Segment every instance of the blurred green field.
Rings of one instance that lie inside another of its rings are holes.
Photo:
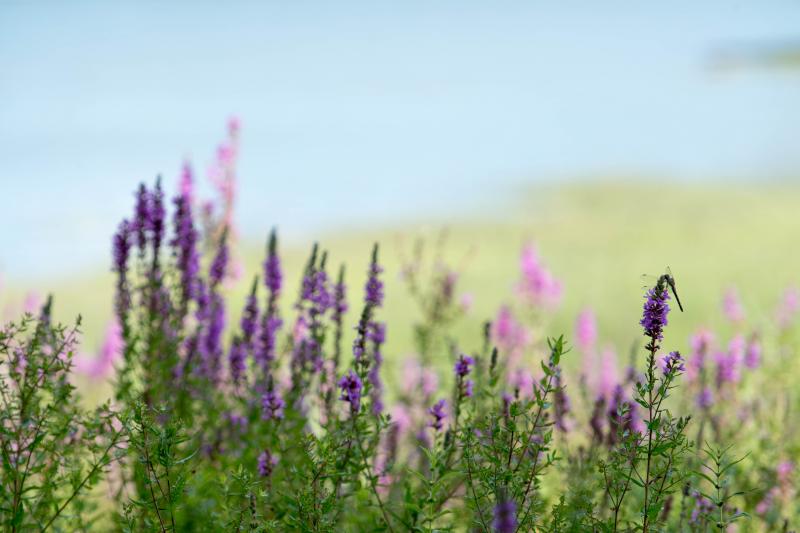
[[[611,344],[624,353],[640,336],[639,320],[642,300],[642,273],[659,274],[667,264],[673,271],[686,312],[672,314],[666,345],[684,350],[689,333],[702,324],[724,331],[725,322],[720,312],[721,292],[730,285],[737,285],[751,322],[768,328],[775,305],[785,285],[800,282],[800,252],[796,241],[800,235],[800,188],[787,184],[660,184],[656,182],[589,181],[520,191],[514,204],[499,212],[465,213],[461,218],[443,221],[434,217],[401,226],[380,226],[360,231],[332,232],[319,235],[320,246],[330,251],[330,265],[347,264],[351,322],[355,324],[371,242],[381,242],[381,260],[386,268],[386,305],[379,315],[388,322],[387,371],[412,350],[412,324],[418,315],[399,277],[401,255],[409,254],[414,238],[427,235],[429,244],[447,228],[446,259],[465,267],[457,289],[474,295],[474,308],[454,329],[464,349],[478,347],[482,322],[492,317],[500,304],[511,301],[518,270],[520,247],[527,238],[536,242],[544,262],[564,284],[564,300],[545,333],[572,335],[576,313],[586,305],[597,311],[600,345]],[[80,313],[84,317],[85,350],[97,348],[111,310],[113,278],[100,264],[96,271],[70,279],[8,280],[2,305],[21,301],[27,289],[56,294],[56,317],[67,322]],[[281,244],[287,283],[284,304],[292,303],[309,243],[290,242]],[[245,276],[229,291],[233,308],[237,313],[253,274],[259,273],[264,249],[257,243],[245,243],[240,251],[245,265]],[[265,214],[264,234],[270,229],[269,217]],[[442,364],[450,365],[448,354],[442,354]]]

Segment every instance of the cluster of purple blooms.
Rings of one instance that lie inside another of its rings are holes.
[[[278,458],[271,454],[269,450],[265,450],[258,456],[257,465],[257,469],[260,476],[268,479],[272,474],[274,468],[278,463]]]
[[[455,364],[454,371],[457,379],[460,395],[466,397],[470,397],[473,395],[474,381],[470,379],[465,379],[470,373],[475,362],[472,357],[462,354],[459,357]]]
[[[137,191],[134,217],[121,223],[113,241],[113,268],[117,275],[116,311],[122,325],[126,324],[134,299],[128,263],[135,245],[142,260],[149,259],[145,287],[157,287],[142,297],[154,317],[179,314],[175,322],[187,335],[168,334],[184,340],[179,349],[181,366],[174,376],[198,376],[224,392],[256,390],[254,405],[262,420],[285,424],[286,398],[297,408],[287,382],[274,379],[277,341],[283,323],[277,307],[283,281],[275,234],[271,235],[263,268],[263,283],[268,297],[259,305],[257,278],[253,284],[227,352],[228,383],[223,383],[223,339],[226,329],[225,304],[222,291],[231,269],[227,229],[215,235],[213,250],[205,272],[201,269],[200,236],[193,221],[191,191],[183,190],[174,200],[174,238],[168,242],[179,282],[178,291],[171,293],[163,287],[159,251],[165,239],[163,193],[159,182],[152,191],[143,185]],[[369,406],[373,414],[383,414],[383,386],[380,377],[387,326],[375,319],[375,311],[383,305],[384,289],[376,251],[370,264],[364,291],[364,309],[357,327],[352,351],[355,364],[337,380],[339,364],[322,351],[326,318],[340,334],[348,307],[343,274],[336,283],[327,276],[324,253],[319,262],[315,253],[302,281],[292,344],[294,365],[304,365],[300,371],[318,377],[321,391],[329,393],[324,400],[332,403],[338,386],[341,414],[347,409],[352,420]],[[709,410],[726,385],[740,381],[742,367],[753,369],[761,364],[761,346],[757,333],[748,338],[739,332],[724,351],[712,353],[713,339],[707,335],[695,339],[688,363],[676,350],[657,361],[667,380],[685,372],[691,383],[698,383],[696,401],[701,408]],[[626,389],[647,378],[632,372],[623,380],[609,374],[601,384],[595,383],[594,407],[589,425],[596,441],[614,447],[622,433],[645,432],[639,411]],[[457,390],[451,406],[442,398],[430,406],[435,384],[419,405],[418,420],[406,419],[392,426],[395,433],[417,422],[424,432],[442,432],[450,409],[452,420],[458,420],[459,402],[475,395],[473,378],[476,359],[461,353],[453,366]],[[648,349],[655,357],[670,312],[668,287],[662,280],[646,293],[640,324],[649,340]],[[529,302],[551,305],[561,296],[561,284],[542,267],[534,251],[524,252],[522,289]],[[534,345],[527,331],[515,319],[510,307],[504,307],[487,332],[505,351],[509,361]],[[532,371],[525,375],[516,367],[514,381],[508,380],[515,394],[503,392],[500,411],[510,420],[513,402],[537,395],[541,389]],[[564,378],[559,368],[553,368],[552,422],[562,433],[569,430],[570,399],[565,392]],[[577,343],[587,356],[596,356],[597,330],[594,316],[587,309],[579,316]],[[503,499],[496,502],[492,526],[497,531],[517,531],[517,506],[513,499]],[[256,459],[259,475],[270,477],[278,459],[266,448]],[[233,428],[243,433],[249,418],[233,412],[225,414]],[[740,327],[744,312],[728,301],[732,321]],[[451,298],[455,275],[446,277],[445,291]],[[707,513],[707,501],[698,498],[695,513]],[[292,375],[291,390],[304,390],[301,383]],[[180,306],[171,302],[171,294],[180,294]],[[717,363],[712,374],[706,366],[711,362]],[[399,435],[392,435],[395,448]]]
[[[662,362],[663,372],[665,376],[673,376],[677,374],[685,372],[686,370],[683,359],[679,352],[674,351],[663,357]]]
[[[363,385],[359,376],[352,369],[339,380],[338,385],[341,390],[340,400],[350,403],[350,409],[352,413],[357,414],[360,410],[361,396]]]
[[[440,399],[439,401],[429,408],[428,413],[431,418],[430,426],[437,432],[442,430],[444,426],[443,421],[447,418],[446,409],[447,404],[444,399]]]
[[[282,419],[284,416],[285,401],[275,390],[271,390],[262,396],[262,419],[267,420],[278,419]]]
[[[367,376],[371,386],[370,393],[373,413],[378,414],[382,413],[384,409],[383,399],[382,401],[383,385],[380,376],[380,372],[383,360],[381,349],[386,339],[386,329],[385,324],[379,322],[371,321],[368,325],[367,339],[372,343],[372,351],[373,355]]]
[[[661,282],[648,291],[645,297],[646,301],[643,307],[643,316],[640,323],[644,330],[645,336],[650,337],[652,346],[656,349],[659,341],[663,339],[663,329],[668,323],[667,318],[670,308],[667,302],[670,298],[669,291],[664,283]]]
[[[222,383],[223,336],[226,330],[226,313],[222,284],[231,269],[227,229],[223,227],[215,234],[206,235],[204,242],[214,242],[206,274],[201,271],[200,234],[193,219],[192,176],[188,165],[184,172],[181,190],[174,198],[173,235],[168,242],[177,278],[176,302],[174,304],[162,273],[161,246],[165,239],[165,212],[160,181],[151,191],[143,183],[137,190],[133,219],[122,221],[113,240],[113,270],[117,275],[116,309],[123,336],[130,335],[129,318],[134,289],[142,292],[142,301],[147,302],[151,315],[159,322],[166,338],[184,338],[173,373],[174,378],[198,377],[215,385]],[[256,279],[246,300],[237,331],[233,335],[227,354],[229,379],[235,387],[246,384],[250,358],[254,359],[261,369],[255,376],[262,390],[270,375],[269,362],[274,359],[277,335],[282,323],[278,314],[277,299],[281,291],[282,275],[273,232],[264,266],[264,282],[268,295],[263,314],[258,303]],[[130,277],[130,253],[133,246],[138,247],[138,256],[144,267],[134,272],[143,272],[147,283],[134,284]],[[280,413],[282,401],[278,390],[269,390],[275,397],[271,402],[273,413]]]
[[[264,312],[261,318],[258,336],[258,344],[255,350],[255,360],[267,374],[270,363],[276,358],[277,333],[284,324],[278,313],[277,302],[281,292],[283,279],[280,261],[277,252],[277,237],[274,229],[270,236],[267,248],[267,256],[263,266],[265,287],[268,294]]]
[[[365,289],[366,293],[365,300],[368,306],[379,307],[382,305],[384,296],[383,285],[378,276],[379,276],[383,269],[374,259],[370,266],[368,278]]]
[[[197,297],[197,279],[200,267],[197,247],[199,235],[194,226],[191,198],[188,190],[176,196],[173,202],[175,206],[175,211],[173,219],[174,236],[170,244],[173,248],[173,252],[181,278],[182,297],[182,303],[185,307],[189,302]],[[191,173],[187,166],[186,178],[191,184]]]
[[[381,348],[386,338],[385,324],[375,321],[373,315],[375,309],[383,305],[383,282],[378,278],[382,270],[377,258],[378,250],[376,245],[373,252],[365,287],[364,308],[356,330],[356,337],[353,343],[353,351],[354,361],[357,371],[352,369],[339,380],[338,385],[341,390],[340,399],[350,403],[352,413],[359,413],[364,379],[369,383],[369,395],[372,413],[379,414],[385,409],[382,398],[383,386],[380,377],[380,372],[383,359]],[[346,304],[335,298],[335,312],[343,310]],[[340,286],[334,292],[344,295],[344,286]],[[371,359],[367,357],[368,350],[372,355]]]

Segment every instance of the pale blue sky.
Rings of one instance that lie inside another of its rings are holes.
[[[408,218],[420,214],[465,215],[489,199],[499,202],[519,183],[618,172],[694,180],[727,176],[755,178],[792,174],[800,165],[800,73],[752,70],[723,73],[709,67],[718,51],[800,41],[800,5],[796,2],[376,2],[202,2],[161,4],[154,2],[0,2],[0,271],[12,276],[64,272],[108,262],[108,241],[117,220],[127,213],[135,184],[162,172],[170,185],[187,154],[203,169],[223,135],[226,116],[237,113],[243,123],[239,218],[245,234],[260,237],[275,223],[287,234],[304,235],[326,228]]]

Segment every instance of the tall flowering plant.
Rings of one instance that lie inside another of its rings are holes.
[[[78,342],[80,321],[70,328],[53,323],[51,316],[52,300],[48,300],[38,317],[27,313],[18,321],[5,323],[0,330],[0,526],[5,532],[32,531],[83,530],[90,528],[99,515],[98,501],[92,494],[111,465],[126,453],[128,437],[121,427],[127,415],[115,411],[106,403],[93,410],[84,409],[69,379]]]
[[[376,244],[363,268],[344,270],[323,247],[315,244],[299,277],[296,299],[286,301],[287,279],[277,232],[268,234],[263,259],[241,302],[229,297],[237,255],[232,212],[239,124],[232,124],[231,138],[219,155],[215,176],[225,202],[221,216],[210,217],[196,197],[188,167],[170,203],[160,181],[136,189],[132,214],[118,226],[112,244],[115,328],[102,363],[103,372],[117,361],[114,405],[89,414],[75,400],[70,379],[74,332],[52,325],[50,306],[0,330],[0,525],[11,531],[71,529],[112,528],[128,531],[527,531],[703,531],[727,528],[751,511],[766,530],[787,529],[795,518],[797,434],[792,399],[772,393],[768,380],[797,366],[789,354],[796,299],[788,292],[781,306],[776,336],[768,326],[750,327],[743,312],[736,315],[730,340],[702,331],[693,338],[688,362],[679,352],[662,350],[673,295],[680,308],[671,274],[665,274],[647,292],[640,322],[644,335],[644,358],[636,347],[629,369],[617,368],[617,351],[599,344],[601,322],[587,308],[577,319],[575,344],[583,358],[577,378],[563,358],[569,351],[565,337],[545,337],[546,316],[559,302],[564,288],[532,247],[524,249],[514,304],[502,306],[474,344],[454,336],[454,327],[469,309],[469,300],[458,296],[461,269],[444,261],[440,242],[428,266],[419,244],[401,272],[419,313],[412,320],[415,355],[393,353],[384,319],[394,300],[385,283],[393,273]],[[720,443],[744,435],[748,444],[781,435],[756,457],[734,462]],[[91,491],[105,474],[112,501],[95,509]],[[347,286],[364,287],[357,308],[350,312]],[[391,357],[404,371],[394,380],[383,363]],[[755,478],[764,490],[738,491],[733,487],[752,485]],[[354,285],[354,272],[365,280]]]

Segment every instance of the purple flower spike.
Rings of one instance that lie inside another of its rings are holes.
[[[161,179],[159,178],[156,183],[155,189],[150,198],[150,228],[152,232],[152,244],[154,256],[158,256],[159,251],[163,240],[165,227],[165,221],[166,217],[165,210],[163,203],[163,193],[161,185]]]
[[[274,297],[277,297],[280,293],[282,285],[282,273],[280,259],[277,253],[277,235],[274,228],[270,235],[267,257],[264,264],[264,279],[267,288]]]
[[[284,415],[285,402],[279,394],[273,390],[271,390],[262,396],[262,420],[283,419]]]
[[[372,387],[370,394],[372,402],[372,413],[379,414],[383,412],[383,404],[382,397],[383,385],[380,376],[380,370],[382,365],[383,359],[381,351],[381,346],[385,342],[386,334],[385,324],[371,321],[368,325],[367,338],[373,342],[373,359],[367,376]]]
[[[258,460],[258,472],[261,477],[270,477],[275,467],[278,463],[278,459],[274,456],[267,450],[265,450],[259,455]]]
[[[227,267],[229,255],[227,241],[227,230],[225,230],[221,237],[218,250],[211,264],[209,271],[209,281],[212,286],[216,286],[221,282],[225,275]]]
[[[185,193],[176,197],[173,201],[175,205],[175,212],[173,218],[174,237],[170,243],[173,248],[173,252],[181,278],[182,296],[184,305],[190,300],[197,296],[197,277],[199,269],[199,260],[197,248],[198,233],[194,227],[190,197]]]
[[[134,216],[132,224],[132,229],[136,237],[136,243],[139,249],[140,256],[144,256],[147,244],[147,232],[150,227],[150,217],[149,194],[145,185],[141,183],[136,194],[136,202],[134,212]]]
[[[113,238],[113,270],[117,275],[117,283],[116,310],[118,316],[121,322],[127,314],[130,306],[130,295],[127,281],[128,263],[131,246],[131,229],[128,220],[123,220],[120,225],[118,231]]]
[[[514,501],[507,498],[506,500],[498,502],[494,509],[494,515],[492,525],[496,533],[515,533],[517,528],[516,511],[516,505]]]
[[[206,378],[216,383],[220,364],[220,360],[222,349],[221,337],[225,327],[225,311],[223,299],[218,293],[211,293],[208,308],[208,312],[206,330],[206,335],[203,349],[204,361],[204,371]]]
[[[265,314],[262,319],[259,338],[259,349],[256,353],[256,360],[264,367],[269,363],[275,359],[275,350],[278,331],[284,322],[278,316],[269,316],[269,314]]]
[[[333,298],[329,290],[329,284],[327,274],[324,270],[318,270],[309,277],[307,283],[304,280],[304,293],[303,298],[311,302],[312,306],[311,313],[315,315],[323,315],[333,304]],[[308,294],[305,293],[307,286]]]
[[[666,286],[657,285],[657,286],[649,290],[646,295],[647,300],[643,307],[643,316],[640,323],[644,330],[644,334],[649,337],[655,342],[663,338],[663,329],[668,323],[667,318],[670,308],[667,301],[670,297]]]
[[[444,399],[440,399],[437,403],[432,406],[428,411],[429,415],[433,418],[430,424],[436,431],[441,431],[443,427],[443,420],[447,417],[445,410],[446,406],[446,402]]]
[[[256,278],[253,282],[251,291],[247,298],[246,303],[240,322],[240,326],[242,331],[243,339],[246,345],[250,346],[257,327],[259,310],[256,295],[258,279]]]
[[[663,364],[663,369],[664,375],[673,375],[685,372],[684,360],[678,351],[674,351],[662,358]]]
[[[358,413],[360,409],[361,392],[363,387],[362,381],[352,369],[338,381],[338,385],[341,390],[340,400],[350,402],[351,413]]]
[[[231,377],[234,384],[238,384],[241,380],[246,370],[246,347],[242,340],[237,337],[234,340],[229,353],[229,362]]]
[[[471,366],[474,365],[474,360],[472,357],[462,354],[459,358],[455,365],[454,369],[456,376],[462,378],[468,375],[471,371]]]
[[[721,387],[726,383],[738,383],[741,378],[740,361],[737,356],[736,352],[717,352],[715,359],[717,364],[716,381],[717,388]]]
[[[343,276],[340,276],[340,280],[334,287],[334,305],[333,318],[336,323],[341,324],[344,315],[348,309],[348,304],[346,298],[346,285],[343,280]]]
[[[467,397],[472,397],[474,393],[474,384],[473,380],[469,379],[464,382],[464,396]]]
[[[382,267],[378,264],[378,249],[376,244],[373,250],[373,255],[371,264],[368,273],[368,279],[365,288],[366,295],[365,299],[367,304],[373,307],[381,307],[384,297],[383,284],[378,278],[379,274],[383,271]]]

